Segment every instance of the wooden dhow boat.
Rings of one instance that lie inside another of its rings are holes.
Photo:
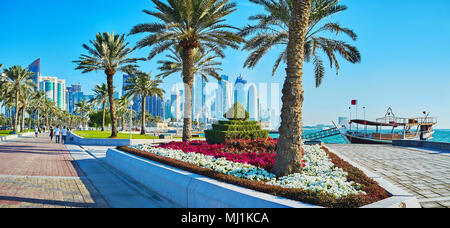
[[[390,107],[386,113],[385,117],[379,118],[374,121],[355,119],[350,121],[349,125],[341,127],[339,130],[342,136],[346,139],[348,143],[357,144],[392,144],[392,140],[428,140],[433,138],[433,132],[434,134],[433,126],[437,124],[437,118],[433,117],[428,117],[429,113],[424,112],[425,117],[406,118],[396,117]],[[356,124],[356,130],[354,127]]]

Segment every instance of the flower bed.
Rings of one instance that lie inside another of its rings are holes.
[[[359,207],[387,198],[388,193],[369,178],[365,174],[339,158],[325,149],[317,146],[305,146],[306,150],[304,156],[304,172],[276,179],[269,171],[275,161],[276,140],[260,141],[241,140],[228,142],[224,145],[209,145],[200,141],[194,141],[190,143],[178,143],[174,142],[154,147],[143,145],[131,148],[125,147],[118,148],[126,152],[183,169],[189,171],[243,187],[307,203],[328,207]]]

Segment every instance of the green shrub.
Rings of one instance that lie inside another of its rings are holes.
[[[223,144],[231,140],[248,139],[246,140],[267,139],[270,131],[260,129],[262,128],[257,121],[249,121],[248,112],[244,109],[246,113],[243,118],[239,118],[239,113],[242,113],[243,106],[237,103],[224,115],[232,118],[227,121],[218,121],[218,123],[212,125],[212,129],[205,131],[205,135],[206,141],[210,144]],[[236,115],[231,115],[233,113]]]

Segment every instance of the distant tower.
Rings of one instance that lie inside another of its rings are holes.
[[[247,105],[246,101],[247,101],[245,90],[245,87],[247,83],[248,82],[241,77],[243,76],[239,76],[236,81],[234,87],[235,85],[234,96],[235,94],[234,101],[235,103],[238,102],[244,106],[245,108]]]
[[[31,76],[31,78],[36,85],[36,91],[39,91],[39,85],[41,74],[40,58],[39,58],[29,65],[28,68],[29,72],[33,72],[35,74]]]
[[[174,90],[171,96],[171,109],[170,111],[172,115],[172,118],[176,119],[176,121],[180,121],[182,117],[181,97],[181,95],[179,91],[178,90]]]
[[[258,121],[259,119],[259,112],[258,95],[256,86],[253,84],[249,86],[248,92],[248,96],[247,109],[250,115],[250,119]]]
[[[223,114],[230,108],[231,108],[234,103],[233,92],[233,84],[229,81],[229,77],[225,75],[221,75],[222,80],[219,83],[217,90],[216,97],[216,109],[217,119],[224,119]]]

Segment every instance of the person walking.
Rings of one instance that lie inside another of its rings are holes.
[[[49,129],[49,133],[51,141],[53,140],[54,132],[54,131],[53,127],[50,127]]]
[[[37,138],[38,137],[39,129],[37,128],[35,128],[35,137]]]
[[[60,141],[61,130],[59,126],[58,125],[55,129],[55,139],[57,144],[61,142]]]
[[[62,138],[61,142],[62,144],[66,144],[66,138],[67,134],[68,130],[67,132],[66,126],[64,126],[61,131]]]

